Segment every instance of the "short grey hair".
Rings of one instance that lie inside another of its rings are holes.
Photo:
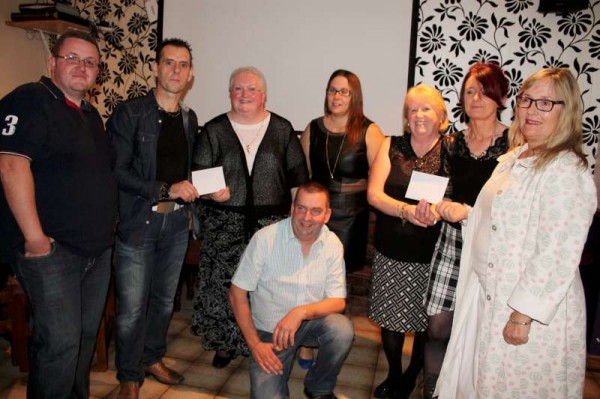
[[[258,68],[251,66],[243,66],[245,67],[240,67],[236,69],[231,73],[229,83],[229,90],[232,91],[234,81],[237,76],[242,73],[249,73],[254,75],[259,78],[262,86],[262,90],[266,95],[267,91],[267,85],[266,80],[262,72]]]

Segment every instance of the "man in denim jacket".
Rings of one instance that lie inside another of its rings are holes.
[[[191,154],[197,134],[197,119],[195,113],[180,101],[193,75],[191,49],[188,43],[179,39],[167,39],[158,47],[156,60],[152,68],[158,86],[146,96],[127,101],[119,106],[106,124],[116,156],[116,174],[119,191],[119,221],[116,251],[115,275],[117,310],[117,350],[116,357],[117,377],[121,383],[119,399],[137,398],[146,373],[165,384],[179,384],[184,376],[165,366],[162,359],[166,351],[166,337],[178,280],[187,246],[193,212],[191,203],[199,196],[191,181]]]

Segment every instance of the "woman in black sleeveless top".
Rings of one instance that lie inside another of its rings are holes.
[[[362,92],[360,80],[354,73],[344,70],[335,70],[329,79],[324,103],[324,116],[313,120],[306,128],[300,139],[306,158],[311,179],[320,183],[327,187],[330,193],[332,214],[328,226],[340,239],[344,247],[345,268],[348,273],[363,269],[365,261],[369,214],[369,207],[366,194],[369,169],[384,138],[378,126],[364,116]],[[302,347],[298,359],[301,368],[309,368],[312,362],[312,354]]]
[[[366,195],[369,168],[384,137],[378,126],[364,116],[361,84],[358,77],[350,71],[337,70],[331,76],[328,82],[324,106],[325,115],[312,121],[307,127],[302,136],[301,141],[312,179],[326,186],[330,190],[332,214],[328,227],[337,234],[344,246],[346,271],[353,272],[363,268],[365,260],[369,211]]]

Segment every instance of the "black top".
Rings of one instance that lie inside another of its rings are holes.
[[[464,203],[473,206],[482,187],[491,175],[497,164],[497,158],[508,150],[508,129],[506,129],[487,150],[483,156],[476,157],[471,154],[466,142],[464,132],[455,132],[449,135],[450,167],[450,179],[452,183],[453,191],[451,198],[454,202]]]
[[[341,183],[349,183],[368,178],[369,168],[367,155],[366,136],[366,131],[372,122],[366,118],[363,122],[360,134],[356,143],[350,147],[347,144],[346,134],[341,134],[329,133],[323,123],[323,116],[312,121],[310,127],[310,160],[312,175],[312,179],[328,186],[331,179],[330,172],[334,174],[334,180]],[[339,184],[329,188],[339,187]]]
[[[344,256],[347,272],[358,270],[364,266],[368,236],[369,205],[367,199],[367,181],[369,169],[366,140],[366,132],[372,122],[365,118],[363,122],[356,142],[349,146],[346,133],[339,134],[328,131],[323,122],[323,116],[312,121],[310,125],[310,160],[312,172],[312,179],[326,186],[330,190],[332,215],[327,224],[331,231],[338,235],[344,246]]]
[[[229,200],[221,203],[210,201],[203,202],[208,206],[222,207],[248,215],[252,219],[277,214],[288,214],[291,206],[291,189],[307,181],[308,177],[305,158],[297,136],[289,121],[271,112],[270,121],[256,154],[251,175],[248,169],[244,151],[227,115],[223,114],[206,123],[201,132],[194,150],[193,162],[195,169],[205,169],[222,165],[226,184],[229,188],[231,196]]]
[[[384,192],[392,198],[415,205],[418,201],[404,198],[413,170],[440,176],[449,176],[447,137],[441,137],[434,147],[419,159],[414,152],[410,143],[410,134],[406,133],[402,136],[391,137],[389,156],[391,164],[391,169],[384,187]],[[404,222],[398,217],[378,212],[375,233],[375,246],[378,251],[389,258],[405,262],[430,263],[439,230],[440,224],[425,228],[416,226],[409,222]]]
[[[161,110],[161,131],[158,139],[157,154],[157,166],[156,179],[171,184],[186,180],[188,173],[187,169],[188,161],[188,144],[186,138],[181,111],[174,116],[170,113]]]
[[[102,121],[96,109],[85,101],[80,104],[81,108],[66,99],[63,93],[45,76],[38,82],[20,86],[0,101],[0,116],[2,133],[0,137],[0,153],[25,157],[31,161],[31,169],[34,179],[36,205],[44,233],[81,256],[97,256],[112,245],[117,209],[117,191],[111,168],[111,155],[108,138],[104,130]],[[0,191],[0,245],[3,250],[23,248],[24,239],[8,206],[3,191]]]

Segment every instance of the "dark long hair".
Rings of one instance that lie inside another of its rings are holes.
[[[351,93],[348,119],[346,125],[346,130],[347,134],[346,141],[346,146],[350,147],[357,142],[361,132],[363,121],[365,120],[365,116],[363,112],[363,100],[361,84],[357,75],[347,70],[340,69],[335,71],[334,71],[328,81],[326,89],[327,90],[333,79],[339,76],[345,77],[348,81]],[[331,113],[328,107],[327,95],[326,93],[324,104],[324,111],[325,115],[329,115]]]

